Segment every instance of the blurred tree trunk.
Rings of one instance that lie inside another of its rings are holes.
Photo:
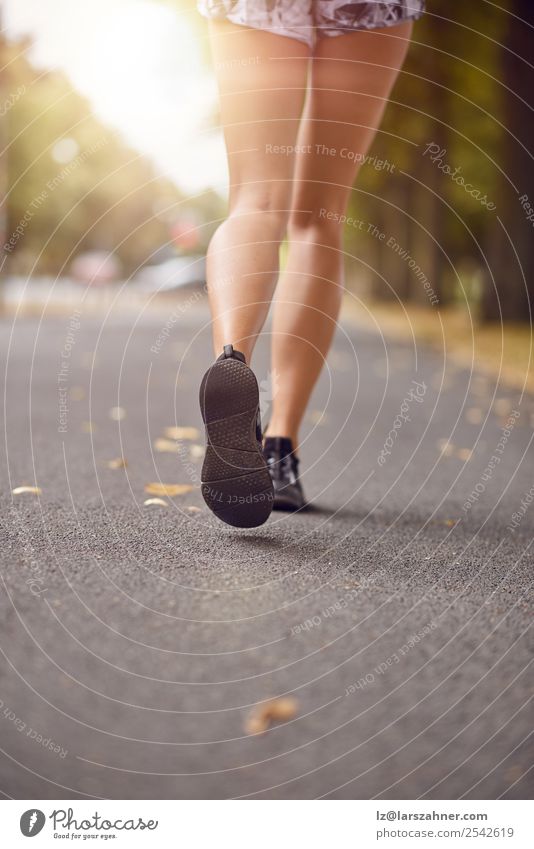
[[[429,39],[428,44],[437,48],[438,52],[428,48],[420,53],[419,71],[429,82],[429,108],[426,116],[427,128],[427,139],[421,141],[421,149],[418,156],[419,162],[415,174],[418,181],[414,183],[414,198],[411,205],[412,214],[418,223],[412,226],[412,255],[427,277],[442,306],[447,301],[448,293],[444,284],[444,278],[448,270],[446,256],[454,255],[445,224],[447,209],[445,202],[447,191],[441,172],[422,151],[427,143],[435,143],[442,149],[449,150],[451,139],[451,127],[455,126],[451,90],[455,91],[452,76],[453,55],[462,51],[458,43],[458,32],[448,0],[435,0],[432,11],[437,17],[435,21],[425,16],[424,20],[428,30]],[[425,295],[421,298],[421,287],[416,280],[413,289],[415,301],[427,300]],[[451,45],[452,56],[441,52],[442,45]]]
[[[399,247],[400,252],[410,251],[410,245],[409,236],[412,223],[405,212],[409,212],[412,214],[408,200],[409,192],[409,186],[406,180],[393,179],[390,184],[387,197],[389,204],[384,204],[385,222],[383,230],[385,234],[384,242],[381,246],[384,262],[385,276],[392,290],[391,297],[395,293],[402,302],[407,301],[410,297],[413,285],[412,274],[405,259],[392,248],[387,245],[388,239],[392,236]]]
[[[418,182],[412,184],[413,198],[410,205],[411,213],[417,221],[411,224],[410,252],[426,276],[441,305],[447,301],[447,294],[444,282],[448,269],[447,256],[451,256],[451,250],[448,244],[447,233],[444,225],[446,208],[442,199],[443,191],[443,184],[440,180],[441,174],[427,156],[422,156],[417,175]],[[447,148],[446,127],[436,120],[430,140],[443,148]],[[427,296],[422,286],[414,277],[411,286],[412,300],[421,303],[427,303]]]
[[[509,240],[497,220],[489,233],[488,257],[496,284],[488,280],[483,305],[483,319],[498,320],[502,317],[509,320],[529,321],[529,313],[534,307],[534,221],[527,221],[527,212],[522,205],[521,198],[534,209],[534,166],[532,157],[534,153],[534,72],[529,62],[532,56],[532,28],[534,24],[534,5],[531,0],[512,0],[510,11],[516,18],[510,17],[502,55],[503,69],[502,78],[509,91],[505,91],[503,122],[508,131],[504,137],[500,164],[506,176],[500,176],[496,211],[508,232]]]

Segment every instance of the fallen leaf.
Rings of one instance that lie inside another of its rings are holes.
[[[119,421],[123,420],[126,416],[126,410],[121,407],[112,407],[109,411],[109,415],[111,419],[115,421]]]
[[[171,439],[194,440],[199,438],[199,432],[197,428],[193,427],[172,426],[164,429],[165,436]]]
[[[90,421],[85,421],[83,422],[82,423],[82,431],[86,433],[91,433],[95,431],[96,430],[96,426]]]
[[[245,730],[247,734],[259,734],[264,732],[271,726],[273,722],[284,722],[290,720],[296,715],[298,706],[297,700],[291,697],[282,697],[284,698],[274,699],[254,707],[247,717],[245,724]]]
[[[169,506],[167,502],[160,498],[151,498],[145,500],[144,503],[145,506],[156,505],[160,506],[167,507]]]
[[[41,488],[36,486],[18,486],[12,490],[12,494],[17,495],[27,493],[35,494],[40,495],[42,492]]]
[[[455,525],[456,524],[456,520],[450,519],[448,519],[444,521],[444,524],[449,527],[451,527]]]
[[[481,423],[483,419],[483,414],[480,408],[473,407],[466,410],[466,418],[469,423],[477,425]]]
[[[328,420],[328,417],[324,411],[320,410],[314,410],[309,413],[309,418],[312,423],[317,425],[321,424],[322,425],[326,424]]]
[[[73,386],[70,391],[70,398],[75,401],[83,400],[85,397],[85,389],[80,386]]]
[[[154,441],[154,450],[158,452],[179,453],[179,446],[176,441],[169,439],[159,438]]]
[[[456,455],[459,459],[466,461],[470,460],[471,457],[473,452],[472,449],[463,448],[457,450]]]
[[[451,456],[454,452],[454,445],[446,439],[439,439],[437,445],[440,450],[442,455],[447,456]]]
[[[512,404],[510,400],[505,398],[499,398],[494,401],[493,405],[493,409],[495,413],[499,416],[505,416],[509,414],[512,408]]]
[[[191,491],[194,487],[188,484],[174,484],[150,483],[145,486],[145,492],[152,495],[161,496],[161,495],[171,497],[184,494]]]
[[[186,508],[188,512],[193,513],[197,513],[201,512],[201,508],[191,505]]]
[[[125,458],[121,457],[107,461],[107,467],[111,469],[119,469],[127,467],[127,462]]]

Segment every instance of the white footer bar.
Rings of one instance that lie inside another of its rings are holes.
[[[532,847],[532,803],[528,801],[338,801],[295,801],[285,800],[215,801],[147,800],[82,801],[48,800],[16,801],[2,801],[0,808],[2,845],[10,849],[14,846],[89,845],[165,847],[218,847],[236,849],[332,849],[336,847],[360,849],[373,846],[419,849],[438,849],[442,847],[506,847],[510,849],[526,849]],[[28,839],[34,837],[36,844],[29,844]]]

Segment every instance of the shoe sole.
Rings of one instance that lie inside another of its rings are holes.
[[[274,497],[273,486],[266,462],[258,445],[256,430],[259,402],[259,392],[256,379],[251,369],[244,363],[234,358],[227,358],[216,362],[205,374],[201,384],[199,396],[201,411],[206,431],[206,451],[201,474],[201,491],[207,506],[223,522],[236,527],[256,527],[264,523],[271,513]]]

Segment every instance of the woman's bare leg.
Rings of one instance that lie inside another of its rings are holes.
[[[208,253],[207,274],[215,353],[220,354],[225,344],[231,343],[250,360],[255,342],[267,315],[279,271],[279,244],[285,233],[289,216],[295,157],[291,151],[296,141],[302,110],[308,70],[309,51],[306,45],[290,38],[236,25],[226,21],[211,21],[210,37],[220,93],[221,115],[227,149],[230,180],[229,217],[218,229],[211,242]]]
[[[293,209],[288,229],[290,242],[288,261],[277,288],[274,313],[272,366],[278,385],[267,435],[291,437],[295,448],[298,444],[298,432],[306,407],[330,346],[337,321],[343,290],[342,226],[337,222],[345,212],[358,167],[356,162],[342,155],[343,149],[365,155],[378,128],[391,90],[405,57],[413,25],[406,23],[393,27],[319,39],[313,60],[311,83],[298,141],[304,152],[297,155]]]

